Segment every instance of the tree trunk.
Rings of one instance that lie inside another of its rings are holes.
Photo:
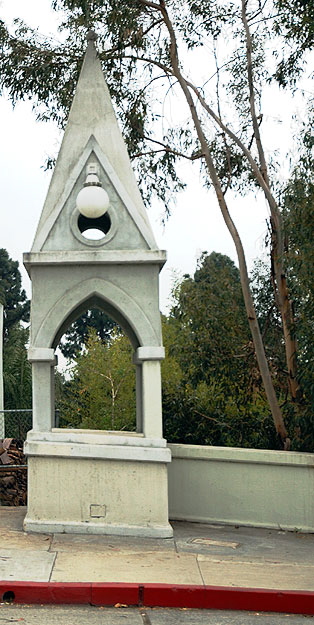
[[[278,402],[271,377],[261,334],[249,285],[249,280],[243,246],[239,235],[229,212],[221,187],[220,183],[201,123],[197,113],[193,99],[188,86],[180,71],[178,59],[176,39],[173,27],[163,1],[160,8],[170,36],[170,52],[173,74],[177,78],[191,112],[192,117],[209,173],[224,220],[231,235],[235,245],[239,262],[240,278],[247,316],[251,332],[255,350],[256,357],[260,371],[266,395],[272,415],[276,430],[282,442],[284,449],[289,449],[290,443],[280,407]]]
[[[255,101],[254,79],[252,57],[252,39],[247,17],[247,0],[242,0],[242,20],[244,28],[246,40],[247,74],[251,116],[255,141],[259,157],[260,173],[267,186],[268,194],[264,191],[266,200],[268,203],[271,215],[271,270],[276,302],[282,321],[285,348],[285,352],[288,375],[288,386],[291,397],[295,401],[297,398],[299,387],[297,380],[297,367],[296,356],[297,348],[295,336],[294,325],[293,305],[289,297],[289,293],[283,263],[284,254],[282,217],[277,203],[272,193],[268,173],[268,169],[265,157],[257,116]]]

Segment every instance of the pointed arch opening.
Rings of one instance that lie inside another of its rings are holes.
[[[111,351],[126,351],[125,340],[129,347],[128,362],[132,369],[133,381],[131,385],[132,400],[125,400],[127,419],[122,423],[120,419],[112,418],[115,422],[113,431],[140,437],[149,435],[161,437],[160,374],[160,365],[157,361],[163,358],[158,324],[154,323],[155,319],[148,307],[140,306],[137,297],[133,297],[132,289],[122,281],[124,288],[107,279],[96,277],[87,277],[80,281],[76,270],[76,279],[72,287],[67,289],[63,287],[61,297],[56,298],[54,305],[46,308],[46,312],[33,335],[32,360],[37,382],[35,386],[34,395],[40,408],[35,415],[35,427],[45,430],[61,431],[55,426],[60,424],[60,412],[58,421],[55,417],[55,388],[54,383],[55,359],[54,355],[61,339],[72,323],[88,311],[97,310],[103,311],[120,328],[111,342]],[[96,418],[92,424],[90,418],[68,420],[69,427],[63,430],[62,435],[74,428],[78,430],[84,428],[80,438],[88,431],[97,432],[100,427],[108,430],[108,420],[100,426]],[[155,394],[151,404],[146,401],[153,390]],[[131,403],[134,416],[129,415]],[[126,334],[127,339],[121,337],[122,331]],[[133,280],[131,270],[127,275]],[[100,374],[107,375],[103,370],[99,369]],[[78,390],[78,398],[83,388]],[[44,396],[48,398],[43,403]],[[109,433],[112,432],[110,423]],[[87,372],[91,372],[87,365]],[[98,347],[95,343],[93,349]]]
[[[128,336],[117,322],[111,317],[98,300],[91,299],[85,302],[85,309],[82,313],[82,305],[71,316],[71,321],[67,327],[59,343],[60,356],[59,360],[61,364],[55,374],[55,387],[56,427],[69,429],[100,430],[111,432],[133,432],[137,431],[136,410],[136,368],[133,362],[133,348]],[[65,322],[61,327],[65,328]]]
[[[86,312],[92,310],[98,310],[103,312],[107,317],[111,319],[114,324],[120,327],[128,337],[133,348],[136,349],[140,344],[136,331],[134,327],[122,312],[109,301],[105,299],[99,294],[94,293],[79,303],[77,305],[61,322],[59,327],[52,342],[52,347],[56,349],[62,337],[70,326]]]

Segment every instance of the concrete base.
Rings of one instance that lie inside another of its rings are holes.
[[[34,431],[31,436],[33,440],[26,443],[25,448],[28,458],[28,509],[24,524],[25,531],[44,533],[68,533],[105,534],[168,538],[174,534],[168,520],[168,498],[167,465],[171,458],[169,450],[165,448],[149,448],[142,445],[99,445],[77,442],[66,443],[49,441],[34,441]],[[123,458],[124,451],[127,459]]]
[[[150,527],[146,526],[116,525],[109,525],[96,523],[70,522],[46,521],[42,522],[30,519],[28,513],[23,524],[24,531],[29,532],[49,534],[56,534],[60,533],[67,534],[109,535],[114,536],[128,536],[146,538],[172,538],[173,534],[173,530],[169,522],[164,526],[158,526]]]

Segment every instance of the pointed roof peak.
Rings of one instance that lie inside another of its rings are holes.
[[[86,38],[87,42],[96,42],[98,38],[98,36],[95,32],[94,30],[90,29],[87,33]]]
[[[53,174],[33,245],[38,245],[36,240],[40,236],[40,232],[51,217],[63,194],[68,182],[72,175],[89,140],[93,136],[102,152],[108,160],[110,164],[147,227],[151,231],[146,211],[137,184],[126,147],[115,115],[110,96],[95,43],[97,36],[93,30],[89,30],[86,37],[88,44],[69,115],[67,124],[61,147]],[[152,247],[157,247],[152,231],[151,234]]]

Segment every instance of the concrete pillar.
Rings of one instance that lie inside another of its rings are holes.
[[[142,430],[146,438],[162,438],[162,412],[161,389],[161,375],[160,362],[165,356],[164,347],[151,347],[145,346],[137,349],[135,353],[134,361],[136,365],[141,364],[141,379],[140,388],[137,388],[137,396],[139,396],[138,410],[141,410],[142,424]]]
[[[5,422],[3,410],[4,410],[4,399],[3,376],[3,317],[4,307],[0,302],[0,438],[5,438]]]
[[[144,361],[142,365],[142,391],[143,413],[143,431],[146,438],[162,438],[162,412],[161,389],[161,382],[160,361]]]
[[[142,405],[143,407],[142,396],[142,364],[136,364],[136,430],[139,434],[143,432],[143,410]]]
[[[32,365],[33,393],[33,430],[38,431],[50,431],[54,424],[54,368],[56,361],[54,350],[47,348],[31,348],[28,353],[28,358]]]

